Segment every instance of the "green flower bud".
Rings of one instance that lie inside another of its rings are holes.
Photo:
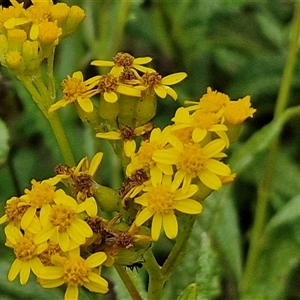
[[[102,211],[107,212],[113,212],[118,211],[121,200],[121,199],[118,193],[114,190],[110,188],[100,185],[98,185],[95,193],[94,196]]]
[[[118,100],[119,104],[119,109],[118,120],[119,126],[130,125],[128,126],[134,127],[135,123],[135,112],[138,99],[137,97],[132,97],[124,95],[120,95]]]
[[[99,111],[98,109],[100,117],[105,120],[111,125],[114,127],[116,127],[116,119],[119,113],[119,104],[117,100],[115,103],[110,103],[105,100],[103,95],[102,94],[100,98]]]
[[[23,47],[23,53],[22,53],[24,61],[26,72],[29,72],[30,74],[34,74],[39,72],[39,69],[41,64],[40,47],[38,42],[36,41],[29,41],[29,40],[24,42]]]
[[[135,125],[139,126],[147,123],[148,122],[155,116],[157,107],[157,100],[156,95],[153,89],[147,89],[142,93],[142,97],[139,100],[136,106],[136,110],[137,124]]]

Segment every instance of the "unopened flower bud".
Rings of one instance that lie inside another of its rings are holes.
[[[148,122],[155,116],[157,107],[157,100],[155,92],[151,89],[147,89],[142,93],[142,97],[139,100],[136,106],[137,125],[142,125],[147,123]]]
[[[17,51],[21,52],[22,50],[23,43],[27,40],[27,35],[25,31],[20,29],[12,29],[8,31],[7,38],[9,47],[9,51]]]
[[[68,17],[70,12],[70,8],[67,4],[63,3],[58,3],[50,7],[51,15],[51,21],[57,21],[58,26],[62,27],[65,21],[66,21]]]
[[[116,123],[116,119],[119,113],[119,104],[117,100],[115,103],[110,103],[105,100],[103,95],[101,95],[100,100],[99,109],[99,113],[100,117],[107,121],[112,125],[113,125]]]
[[[119,195],[117,192],[110,188],[104,186],[98,185],[95,193],[94,196],[102,211],[109,212],[113,212],[118,211],[119,207],[120,200],[121,200]]]
[[[33,73],[34,73],[38,72],[41,63],[40,46],[38,42],[36,41],[25,41],[23,45],[23,56],[26,72]]]
[[[79,25],[83,20],[85,18],[85,14],[84,10],[79,7],[75,5],[76,6],[72,6],[70,10],[69,15],[64,28],[63,29],[63,35],[66,36],[70,35],[76,30]]]
[[[25,68],[23,58],[20,52],[16,51],[10,51],[6,53],[5,58],[5,63],[8,69],[13,73],[17,75],[22,75],[24,74],[24,70]]]
[[[119,125],[124,126],[124,125],[133,126],[135,125],[135,115],[136,105],[138,101],[138,98],[124,95],[120,95],[118,100],[119,104],[119,108],[118,121]]]

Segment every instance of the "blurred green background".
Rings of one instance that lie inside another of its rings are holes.
[[[205,211],[198,219],[186,255],[167,285],[165,299],[175,299],[187,284],[196,282],[200,288],[199,299],[300,300],[300,224],[300,168],[300,117],[291,118],[281,126],[280,145],[272,187],[269,196],[270,203],[268,213],[271,233],[266,236],[256,281],[248,295],[239,295],[238,286],[248,249],[248,239],[254,216],[258,185],[263,177],[267,152],[271,142],[271,135],[277,129],[262,130],[272,119],[289,45],[295,1],[270,0],[266,1],[242,1],[218,0],[211,1],[181,0],[75,1],[63,1],[70,5],[78,5],[85,9],[87,17],[76,33],[62,41],[57,48],[55,66],[58,91],[62,79],[80,69],[86,78],[102,71],[90,66],[90,61],[96,59],[111,59],[118,51],[127,52],[137,57],[153,56],[152,66],[163,76],[184,70],[189,76],[175,88],[179,96],[176,103],[172,99],[158,100],[158,113],[154,120],[160,127],[168,124],[176,109],[186,100],[197,100],[205,93],[208,86],[229,95],[231,99],[238,99],[250,94],[252,104],[257,110],[253,118],[246,121],[239,139],[229,151],[229,160],[238,172],[237,178],[230,188],[212,195],[205,203]],[[1,216],[4,212],[5,201],[13,195],[21,195],[32,179],[41,180],[54,175],[54,166],[63,161],[50,127],[20,83],[0,66],[0,153],[0,186]],[[118,189],[121,178],[110,166],[117,165],[116,158],[107,145],[95,140],[91,129],[80,121],[73,106],[59,111],[66,128],[77,162],[85,155],[91,156],[100,149],[107,153],[98,175],[101,183]],[[0,299],[60,299],[60,290],[43,291],[31,281],[29,286],[20,288],[18,283],[7,283],[5,279],[9,265],[13,258],[11,251],[4,248],[3,225],[0,240]],[[297,60],[288,106],[300,105],[300,61]],[[154,248],[159,260],[163,261],[172,244],[164,239]],[[115,274],[110,274],[113,291],[105,299],[127,299],[117,287]],[[82,291],[81,299],[103,299],[96,295],[90,296]],[[262,135],[256,142],[246,144],[256,132]],[[247,151],[252,155],[241,168],[238,162],[245,162]],[[7,133],[9,137],[9,152],[5,151]],[[8,1],[0,1],[3,6],[8,6]],[[144,272],[140,271],[141,278],[145,278]]]

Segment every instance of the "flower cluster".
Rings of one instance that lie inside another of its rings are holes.
[[[26,9],[23,8],[23,3],[19,3],[15,0],[11,0],[12,6],[6,8],[0,7],[0,63],[8,68],[11,72],[17,76],[25,76],[38,74],[40,68],[41,62],[52,54],[60,39],[73,33],[84,18],[85,14],[83,10],[77,6],[70,7],[64,3],[53,4],[52,0],[33,0],[31,6]]]
[[[82,119],[91,123],[95,127],[99,127],[99,121],[94,119],[99,115],[109,126],[118,127],[117,125],[127,125],[135,127],[146,123],[152,119],[156,112],[156,96],[164,99],[169,94],[175,101],[177,98],[177,93],[169,86],[180,82],[188,75],[184,72],[180,72],[163,77],[153,69],[143,65],[151,62],[152,58],[148,57],[134,58],[131,54],[119,52],[112,61],[108,61],[96,60],[91,62],[91,65],[97,66],[112,67],[110,71],[104,75],[97,75],[84,81],[82,73],[78,71],[64,80],[62,84],[63,92],[63,98],[50,107],[49,112],[52,112],[71,103],[75,104]],[[95,94],[100,94],[100,101],[98,105],[94,105],[91,99]]]
[[[11,0],[12,6],[5,8],[0,7],[0,63],[5,66],[23,82],[51,124],[51,114],[73,102],[81,119],[91,125],[95,131],[95,137],[109,141],[120,160],[124,173],[124,179],[118,191],[96,182],[95,175],[103,157],[103,152],[96,153],[90,162],[86,156],[76,165],[59,165],[55,167],[56,176],[42,181],[31,180],[31,188],[25,190],[23,195],[6,200],[5,213],[0,219],[0,224],[5,224],[6,246],[13,248],[16,258],[7,274],[10,282],[19,275],[21,285],[27,284],[31,271],[36,277],[39,284],[45,288],[51,288],[66,284],[65,299],[78,299],[78,288],[82,286],[93,292],[108,293],[108,283],[101,275],[102,266],[109,267],[113,265],[131,266],[136,263],[143,263],[143,256],[153,242],[158,241],[163,231],[169,240],[177,237],[180,217],[186,215],[199,215],[203,209],[203,201],[212,192],[218,190],[225,184],[233,181],[235,176],[226,162],[226,151],[237,138],[241,125],[248,117],[252,117],[256,110],[251,107],[250,95],[238,100],[232,100],[226,95],[208,88],[206,93],[197,101],[185,101],[186,106],[178,108],[169,124],[163,128],[157,127],[152,121],[157,109],[157,97],[164,99],[169,95],[174,101],[179,97],[172,87],[187,77],[185,71],[163,76],[152,68],[144,65],[151,63],[152,57],[136,58],[127,53],[117,53],[112,61],[96,60],[90,64],[97,67],[111,67],[107,74],[94,76],[85,80],[81,71],[77,71],[62,81],[62,98],[54,103],[54,84],[45,85],[40,74],[42,60],[47,59],[49,70],[53,67],[54,49],[62,37],[72,33],[85,16],[83,10],[76,6],[69,7],[64,3],[53,4],[52,0],[32,0],[33,5],[26,9],[15,0]],[[61,138],[62,134],[56,134],[57,139]]]

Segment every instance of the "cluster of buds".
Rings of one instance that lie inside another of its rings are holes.
[[[60,39],[73,33],[84,18],[85,14],[83,10],[77,6],[70,7],[64,3],[53,4],[52,0],[32,0],[33,4],[26,9],[22,7],[24,3],[20,4],[15,0],[11,0],[12,5],[7,8],[0,7],[0,63],[8,68],[16,76],[34,75],[38,74],[43,60],[48,58],[52,54]]]

